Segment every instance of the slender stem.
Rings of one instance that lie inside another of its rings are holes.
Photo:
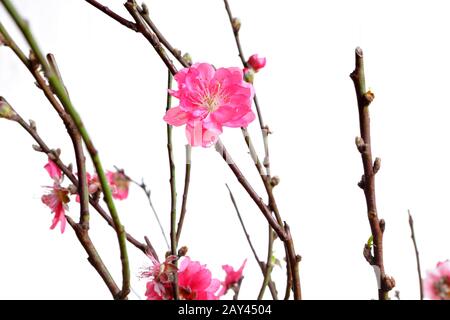
[[[0,33],[3,37],[3,38],[5,45],[9,47],[23,63],[23,64],[27,66],[27,68],[30,68],[30,62],[27,57],[24,53],[15,42],[9,34],[1,22],[0,24]]]
[[[107,7],[98,2],[94,0],[84,0],[107,15],[121,24],[134,31],[138,32],[138,29],[135,23],[124,18]]]
[[[177,255],[177,248],[176,215],[176,205],[177,201],[176,182],[176,177],[174,157],[173,153],[172,130],[172,126],[167,123],[167,145],[168,155],[170,174],[170,184],[171,202],[170,225],[171,251],[171,255]],[[177,277],[176,275],[173,284],[174,295],[174,299],[177,300],[179,299]],[[172,81],[173,77],[169,69],[168,71],[168,80],[167,87],[169,91],[172,87]],[[167,112],[171,106],[171,96],[169,92],[167,93],[166,110]]]
[[[269,263],[264,264],[260,259],[254,247],[249,234],[246,228],[242,218],[241,214],[234,196],[231,190],[226,183],[227,190],[228,189],[231,200],[236,212],[241,225],[252,252],[260,268],[264,278],[268,277],[269,279],[268,283],[272,296],[274,300],[278,300],[276,288],[274,282],[270,280],[270,272],[267,272],[267,266]],[[272,235],[272,240],[273,238],[273,232],[269,225]],[[272,248],[269,249],[272,250]],[[273,240],[272,242],[273,245]]]
[[[244,223],[238,207],[234,196],[231,190],[228,185],[229,184],[225,184],[229,192],[230,197],[233,205],[237,214],[238,218],[243,230],[246,237],[247,241],[256,260],[259,266],[260,264],[261,266],[261,261],[254,247],[250,238],[250,236]]]
[[[89,210],[89,195],[87,177],[86,164],[85,166],[86,159],[85,159],[81,136],[75,126],[74,126],[72,121],[69,122],[71,123],[66,126],[73,143],[76,161],[78,178],[78,193],[80,196],[80,223],[84,229],[88,230],[90,217]],[[52,71],[56,76],[64,87],[67,95],[68,93],[66,86],[65,86],[55,58],[52,54],[48,54],[47,58]]]
[[[149,14],[148,7],[143,3],[141,8],[138,7],[139,12],[147,24],[160,41],[167,49],[179,62],[183,67],[188,67],[190,66],[190,62],[186,61],[181,54],[181,51],[174,48],[170,43],[164,36],[153,22],[151,19]]]
[[[133,0],[128,0],[124,5],[126,9],[127,9],[134,19],[138,28],[138,30],[150,43],[153,46],[157,53],[170,71],[173,76],[178,72],[172,61],[167,54],[158,38],[149,28],[146,22],[143,18],[139,12],[137,3]]]
[[[130,271],[126,243],[126,236],[124,228],[120,221],[118,213],[115,207],[110,188],[97,151],[78,113],[67,94],[63,84],[59,80],[56,74],[52,71],[40,49],[28,25],[9,0],[0,0],[23,34],[37,59],[41,65],[46,76],[54,92],[59,99],[61,103],[69,114],[82,137],[88,151],[91,157],[97,172],[104,196],[104,199],[107,205],[114,223],[119,244],[121,257],[123,282],[119,298],[126,298],[130,290]]]
[[[227,12],[229,18],[230,24],[232,28],[236,44],[238,50],[239,56],[244,67],[247,67],[247,63],[244,55],[240,41],[239,34],[239,30],[234,27],[234,23],[233,19],[235,19],[232,14],[231,9],[227,0],[224,0],[225,8]]]
[[[366,90],[364,69],[363,52],[358,46],[355,51],[355,70],[349,75],[354,83],[357,98],[359,118],[360,130],[361,137],[356,139],[357,148],[361,155],[364,171],[363,177],[359,185],[364,191],[366,200],[367,212],[369,222],[373,239],[374,254],[373,259],[368,259],[369,262],[377,268],[380,275],[380,281],[381,285],[378,291],[380,300],[388,300],[388,293],[395,285],[393,278],[386,276],[384,268],[383,257],[383,233],[385,225],[384,220],[378,218],[375,194],[375,175],[379,168],[380,160],[373,162],[372,157],[369,106],[375,97],[372,92]]]
[[[143,190],[148,200],[149,205],[155,218],[156,219],[164,239],[168,250],[170,250],[170,246],[166,235],[158,214],[153,204],[151,196],[151,191],[147,186],[143,179],[140,183],[128,176],[123,169],[121,169],[115,166],[115,169],[119,172],[124,175],[127,180],[132,183],[139,187],[142,191]]]
[[[216,150],[222,157],[228,165],[235,175],[238,180],[253,200],[277,234],[279,238],[283,241],[287,241],[287,236],[283,227],[279,225],[272,215],[272,213],[268,206],[264,203],[260,196],[255,192],[253,188],[244,176],[221,141],[220,138],[216,143]]]
[[[409,224],[411,231],[411,237],[414,247],[416,259],[417,268],[419,284],[420,292],[420,300],[423,300],[424,298],[423,284],[422,277],[420,262],[419,253],[415,235],[413,218],[409,210],[408,209],[409,220]]]
[[[72,220],[70,216],[65,216],[69,224],[73,229],[79,241],[82,245],[85,250],[88,254],[88,260],[98,273],[106,284],[112,295],[115,298],[119,296],[120,290],[111,275],[109,271],[102,260],[90,238],[87,230],[82,227],[82,225],[76,223]]]
[[[181,234],[182,229],[184,222],[187,209],[187,204],[189,188],[190,184],[191,170],[191,165],[192,161],[191,158],[191,147],[188,143],[185,147],[186,149],[186,158],[185,175],[183,195],[182,199],[182,203],[179,220],[178,222],[177,229],[176,240],[177,244],[178,244]]]
[[[261,110],[258,99],[256,93],[253,98],[257,114],[258,120],[260,127],[262,135],[264,146],[265,155],[263,164],[266,169],[267,176],[271,177],[270,170],[270,164],[269,151],[268,136],[270,132],[267,126],[264,122]],[[228,0],[224,0],[225,8],[227,12],[230,23],[234,36],[240,59],[242,63],[243,67],[248,67],[244,53],[242,47],[240,40],[239,33],[239,29],[234,27],[234,19]]]
[[[273,230],[271,226],[269,224],[268,229],[268,240],[267,257],[265,265],[266,266],[265,271],[263,274],[264,279],[258,296],[258,300],[262,299],[264,295],[265,289],[270,282],[269,281],[271,277],[271,273],[273,269],[273,249],[274,239],[275,239]]]

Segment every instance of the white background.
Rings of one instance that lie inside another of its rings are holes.
[[[258,53],[267,57],[267,66],[257,76],[255,85],[266,121],[274,133],[270,138],[272,172],[282,178],[276,194],[283,217],[291,226],[298,253],[303,257],[300,268],[304,299],[372,299],[378,296],[373,270],[362,257],[362,249],[370,234],[363,193],[356,185],[362,175],[362,164],[353,142],[359,131],[354,88],[348,76],[354,67],[354,48],[359,45],[365,51],[367,84],[377,96],[371,107],[374,156],[382,157],[382,166],[376,181],[379,215],[386,220],[385,245],[385,266],[388,274],[394,276],[403,299],[418,299],[418,281],[407,216],[408,208],[414,215],[423,269],[431,269],[438,261],[449,258],[449,182],[450,177],[448,80],[450,72],[448,1],[293,1],[229,0],[233,11],[242,21],[241,36],[245,54]],[[22,0],[14,2],[28,20],[43,49],[55,54],[72,99],[84,119],[106,167],[122,166],[130,176],[145,179],[151,188],[153,201],[167,229],[169,225],[169,174],[165,145],[165,124],[162,120],[166,96],[166,70],[154,51],[143,37],[123,27],[81,0]],[[70,227],[62,236],[57,229],[50,232],[51,216],[48,208],[41,203],[42,187],[51,183],[43,167],[47,158],[31,149],[32,139],[14,123],[1,120],[0,195],[1,233],[0,298],[85,299],[110,299],[109,291],[86,260],[86,256]],[[266,253],[266,225],[263,217],[214,150],[197,148],[193,152],[192,179],[187,218],[180,244],[189,246],[190,257],[208,265],[217,279],[225,277],[220,265],[229,264],[238,267],[245,258],[249,258],[240,297],[252,299],[257,296],[262,277],[248,246],[225,188],[226,181],[233,189],[254,243],[262,260]],[[174,46],[190,53],[196,62],[210,62],[217,66],[240,66],[228,18],[221,0],[148,0],[148,4],[154,21]],[[26,70],[6,47],[0,49],[0,93],[27,119],[34,119],[42,136],[49,145],[63,149],[62,158],[67,162],[74,162],[70,143],[63,126]],[[127,231],[140,238],[147,234],[162,257],[166,248],[142,191],[132,186],[128,200],[116,203]],[[119,284],[121,280],[116,238],[112,230],[92,211],[91,236]],[[235,159],[260,193],[264,195],[262,186],[249,158],[239,130],[226,129],[222,137]],[[129,244],[133,288],[143,298],[145,283],[137,275],[150,261]],[[184,130],[177,127],[174,131],[179,195],[181,199],[184,173]],[[26,45],[1,7],[0,18],[26,51]],[[280,292],[284,292],[284,270],[276,268],[274,272]],[[125,16],[129,16],[120,1],[103,1]],[[250,127],[258,148],[262,151],[256,120]],[[77,217],[77,205],[71,202],[70,216]],[[282,245],[276,245],[276,256],[283,259]]]

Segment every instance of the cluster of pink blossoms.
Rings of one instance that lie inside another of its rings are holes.
[[[225,126],[233,128],[246,127],[255,119],[255,115],[251,108],[254,91],[252,84],[244,80],[244,74],[242,69],[233,67],[215,69],[211,64],[203,63],[197,63],[188,68],[181,69],[174,77],[178,85],[178,90],[169,90],[170,94],[179,99],[179,106],[169,109],[163,119],[169,124],[175,126],[185,125],[188,143],[192,146],[208,147],[216,143]],[[251,69],[257,71],[265,65],[265,59],[254,55],[249,60],[248,64]]]
[[[61,170],[50,158],[44,167],[53,180],[53,185],[45,187],[50,191],[41,197],[42,202],[48,206],[54,214],[52,224],[50,228],[54,229],[59,222],[61,233],[65,231],[66,221],[65,212],[68,211],[68,204],[70,200],[69,196],[76,193],[74,186],[62,187],[63,175]],[[120,200],[126,199],[128,195],[129,182],[123,172],[112,172],[108,171],[106,175],[114,198]],[[88,190],[91,195],[96,193],[101,190],[101,187],[96,174],[92,176],[87,172]],[[79,201],[79,196],[77,193],[76,197],[76,201]]]
[[[434,300],[450,300],[450,260],[448,260],[443,262],[439,262],[434,270],[428,272],[427,276],[423,282],[424,289],[424,293],[427,298]]]
[[[159,263],[155,258],[150,257],[153,264],[148,271],[144,272],[142,276],[150,278],[147,284],[147,289],[145,294],[148,300],[174,300],[172,285],[176,274],[178,279],[178,284],[179,298],[182,300],[217,300],[226,293],[228,289],[240,282],[244,266],[246,261],[238,271],[227,265],[223,267],[227,274],[225,279],[222,283],[217,279],[212,278],[211,271],[205,266],[196,261],[192,261],[189,257],[183,257],[178,269],[175,263],[177,256],[168,256],[163,263]]]

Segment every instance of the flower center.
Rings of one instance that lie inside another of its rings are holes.
[[[450,300],[450,277],[443,277],[440,279],[435,284],[435,288],[438,295],[441,299],[446,300]]]
[[[204,106],[210,113],[216,111],[219,106],[220,100],[219,94],[213,95],[209,93],[208,93],[203,97],[202,102],[202,106]]]

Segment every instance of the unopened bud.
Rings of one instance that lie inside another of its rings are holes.
[[[274,176],[270,179],[270,183],[272,187],[273,187],[277,186],[280,182],[280,178],[278,176]]]
[[[232,20],[232,25],[234,33],[237,34],[239,31],[241,27],[241,22],[239,18],[234,17]]]
[[[14,110],[6,100],[2,97],[0,97],[0,118],[4,118],[9,120],[16,121],[18,120],[18,117],[15,111]]]
[[[182,246],[178,251],[178,256],[181,257],[186,255],[188,251],[188,247],[186,246]]]
[[[356,137],[355,140],[355,144],[357,148],[360,153],[364,153],[366,149],[366,146],[363,139],[360,137]]]
[[[183,59],[187,64],[191,65],[192,63],[192,58],[189,53],[185,53],[182,58],[183,58]]]
[[[33,143],[32,147],[35,151],[39,152],[43,152],[42,148],[38,145],[34,144]]]
[[[32,130],[35,131],[37,130],[36,122],[35,121],[30,119],[29,122],[29,124]]]
[[[249,83],[253,83],[254,79],[254,77],[255,71],[251,68],[244,68],[243,73],[244,73],[244,77],[245,81]]]
[[[259,55],[257,54],[253,54],[248,60],[246,64],[256,72],[265,67],[266,63],[266,58],[264,57],[259,57]]]
[[[376,174],[379,170],[381,166],[381,159],[377,157],[374,162],[373,169],[374,174]]]

